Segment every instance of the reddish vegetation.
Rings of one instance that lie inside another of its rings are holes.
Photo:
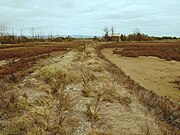
[[[20,71],[31,66],[36,63],[35,61],[39,59],[37,58],[31,58],[27,59],[21,59],[17,62],[12,62],[8,64],[8,65],[4,67],[0,67],[0,78],[4,76],[5,75],[7,75],[12,74],[18,71]]]
[[[27,58],[40,55],[47,53],[50,53],[56,51],[65,51],[67,47],[61,46],[53,46],[49,47],[45,46],[33,46],[31,47],[19,47],[15,48],[5,49],[0,50],[0,60],[10,59],[13,58],[13,59],[16,58]]]
[[[27,45],[23,44],[10,44],[6,45],[8,44],[4,45],[6,44],[1,44],[0,47],[0,49],[12,48],[21,47],[27,47],[25,46],[29,47],[27,46],[33,46],[31,45],[25,44]]]
[[[33,44],[27,45],[6,45],[1,48],[0,49],[0,61],[3,60],[7,60],[11,59],[13,61],[3,67],[0,67],[0,78],[4,77],[7,75],[12,75],[12,74],[32,66],[34,64],[35,64],[38,59],[46,57],[48,53],[59,51],[65,51],[70,48],[75,47],[86,43],[83,42],[70,42],[62,44],[48,45],[31,45]],[[18,62],[13,60],[17,60],[18,58]]]
[[[130,57],[147,56],[154,56],[168,60],[175,60],[180,61],[180,43],[176,42],[172,42],[170,43],[136,43],[127,43],[121,44],[123,43],[117,44],[106,44],[105,47],[116,48],[123,48],[121,49],[115,49],[113,53],[123,55],[121,56]]]
[[[76,46],[80,44],[64,44],[62,45],[45,45],[47,46],[43,45],[33,45],[33,46],[31,45],[27,46],[27,45],[19,47],[18,45],[18,47],[14,47],[14,46],[11,48],[0,49],[0,60],[10,59],[13,58],[13,59],[16,58],[27,58],[40,55],[47,53],[50,53],[56,51],[64,51],[68,48],[71,48]]]
[[[123,48],[121,52],[115,50],[114,53],[117,54],[121,54],[123,56],[130,57],[147,56],[154,56],[168,60],[175,60],[180,61],[180,45],[174,46],[171,45],[167,46],[157,46],[153,45],[149,46],[142,46],[135,45],[133,46],[122,46],[122,48]]]

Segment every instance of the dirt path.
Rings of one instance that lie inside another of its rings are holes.
[[[151,90],[155,91],[158,95],[163,96],[168,96],[178,102],[180,101],[180,97],[179,84],[173,83],[174,81],[179,79],[180,75],[180,62],[174,61],[166,61],[162,59],[154,57],[140,57],[136,58],[122,57],[119,55],[112,54],[112,49],[103,49],[102,52],[108,60],[115,64],[122,69],[123,72],[128,75],[134,80],[141,84],[144,87]]]
[[[108,135],[120,135],[124,134],[131,135],[158,135],[162,134],[161,130],[158,125],[153,115],[143,106],[139,102],[135,96],[123,87],[116,81],[114,76],[105,69],[106,61],[103,60],[97,57],[95,50],[91,47],[87,47],[84,51],[82,48],[69,52],[61,56],[57,56],[49,59],[44,63],[38,63],[42,65],[33,73],[25,78],[22,82],[15,87],[16,94],[13,97],[13,104],[19,105],[18,112],[14,107],[15,116],[11,114],[8,118],[7,115],[10,113],[1,113],[0,126],[1,129],[0,134],[4,135],[13,133],[22,134],[57,134],[66,135],[64,134],[73,135],[97,135],[101,134]]]

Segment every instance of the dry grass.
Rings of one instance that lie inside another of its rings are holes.
[[[63,124],[64,122],[65,124],[65,121],[69,116],[67,112],[71,111],[73,106],[72,107],[72,102],[71,102],[72,100],[68,94],[62,91],[61,92],[60,91],[56,97],[57,102],[56,105],[56,117],[53,124],[53,127],[51,127],[50,132],[54,134],[59,134],[66,135],[66,129]]]
[[[0,79],[0,91],[3,92],[6,90],[7,83],[6,82],[4,79]]]
[[[83,96],[86,97],[90,97],[92,91],[91,88],[87,87],[86,87],[82,90],[81,91]]]
[[[31,134],[29,135],[36,134],[57,134],[66,135],[68,132],[66,126],[68,127],[67,123],[69,115],[73,107],[72,100],[67,93],[63,91],[64,87],[70,82],[72,81],[71,75],[65,70],[59,69],[61,70],[56,70],[58,68],[53,66],[60,66],[55,64],[51,67],[45,66],[42,70],[37,76],[41,76],[41,78],[46,80],[47,86],[48,84],[51,92],[42,91],[37,95],[38,88],[32,89],[33,95],[37,98],[28,97],[32,94],[28,95],[22,91],[20,93],[11,90],[3,93],[1,93],[0,108],[0,114],[1,118],[3,118],[5,123],[2,121],[0,121],[0,127],[1,129],[0,134],[6,135],[11,134]],[[6,89],[4,85],[0,86],[3,90]],[[51,69],[56,69],[52,71]],[[50,78],[48,82],[48,78]]]
[[[113,134],[108,131],[101,131],[95,128],[91,128],[88,130],[86,135],[111,135]]]
[[[117,92],[115,91],[116,90],[110,87],[104,87],[104,89],[102,91],[102,99],[103,101],[107,101],[111,103],[112,103],[117,100],[118,95],[119,96]]]
[[[84,112],[86,116],[88,118],[88,122],[89,120],[93,126],[93,123],[101,118],[99,116],[100,107],[99,109],[98,105],[101,99],[101,95],[99,93],[97,96],[96,102],[93,108],[92,105],[88,103],[87,105],[86,103],[86,111]]]
[[[26,101],[19,99],[19,95],[18,91],[1,91],[0,94],[0,99],[1,97],[0,104],[0,114],[2,119],[8,119],[13,117],[22,115],[25,110],[28,108],[25,106],[29,104]]]
[[[42,68],[40,75],[39,73],[40,78],[44,80],[45,83],[50,85],[53,91],[58,91],[58,89],[64,89],[66,85],[71,83],[74,82],[79,82],[80,80],[81,79],[76,77],[76,73],[74,71],[70,71],[71,67],[72,66],[67,63],[61,62],[60,63],[52,64],[53,65],[48,65]]]
[[[0,127],[1,129],[0,134],[6,135],[11,134],[45,134],[50,133],[57,134],[66,135],[67,130],[64,124],[66,120],[69,116],[69,112],[71,112],[72,108],[72,101],[69,95],[63,91],[56,93],[55,97],[51,96],[52,95],[40,97],[40,99],[36,100],[33,102],[28,102],[28,96],[24,94],[25,95],[20,95],[12,93],[5,94],[1,95],[0,106],[1,107],[0,112],[1,119],[0,122]],[[53,114],[54,118],[52,116],[52,111],[54,110]],[[7,122],[9,121],[10,123]]]
[[[96,81],[97,79],[97,77],[90,73],[86,73],[86,75],[82,76],[84,75],[81,76],[83,84],[84,89],[81,90],[83,96],[85,97],[89,97],[93,95],[94,93],[94,89],[93,91],[91,84],[92,86],[93,81]]]

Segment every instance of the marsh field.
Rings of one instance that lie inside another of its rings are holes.
[[[86,40],[76,40],[67,42],[52,42],[42,43],[38,42],[13,44],[0,44],[0,135],[124,135],[122,134],[131,135],[180,135],[180,130],[180,40],[164,41],[134,42],[122,42],[118,43],[110,42],[102,42]]]

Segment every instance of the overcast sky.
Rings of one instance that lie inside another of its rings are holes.
[[[37,30],[43,33],[48,33],[68,35],[102,35],[103,33],[102,29],[106,26],[115,26],[116,30],[116,33],[131,34],[135,28],[139,28],[141,32],[151,35],[160,36],[176,36],[180,37],[180,0],[0,0],[0,25],[4,25],[18,29],[22,28],[24,32],[28,32],[27,29],[33,27]]]

